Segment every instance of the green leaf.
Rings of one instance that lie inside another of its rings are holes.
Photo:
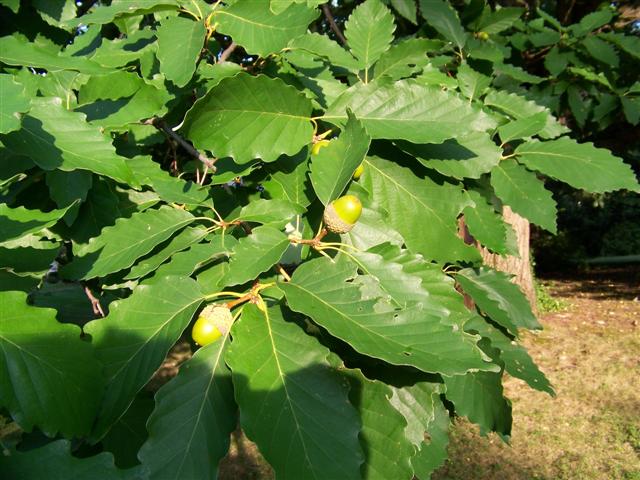
[[[165,74],[166,78],[178,86],[183,87],[189,82],[195,71],[197,62],[204,43],[206,29],[202,21],[194,21],[194,19],[175,16],[162,19],[157,30],[158,42],[158,49],[157,56],[160,63],[160,71]]]
[[[544,128],[546,124],[547,118],[546,112],[540,112],[530,116],[515,120],[498,127],[498,131],[500,136],[500,140],[505,144],[512,140],[517,139],[528,138],[541,132]]]
[[[51,197],[59,208],[60,208],[70,207],[63,218],[68,225],[72,225],[76,218],[80,207],[80,203],[85,201],[93,182],[93,178],[91,172],[80,170],[66,172],[59,170],[47,171],[45,176],[48,189]],[[70,206],[75,203],[72,208]]]
[[[606,42],[595,36],[591,35],[584,39],[583,45],[591,56],[595,59],[608,65],[614,68],[618,68],[619,64],[619,58],[613,46]]]
[[[480,178],[483,174],[492,170],[500,161],[502,150],[491,140],[490,136],[482,132],[472,132],[457,138],[439,143],[417,145],[406,142],[396,142],[397,146],[414,157],[425,166],[435,170],[444,175],[459,179],[468,178]]]
[[[504,91],[491,91],[484,99],[485,104],[491,106],[495,107],[517,120],[530,117],[540,112],[546,112],[546,120],[545,127],[540,133],[541,138],[554,138],[569,130],[558,123],[551,113],[548,108],[544,107],[515,94]]]
[[[8,65],[21,66],[27,66],[45,69],[52,72],[63,70],[73,70],[84,73],[97,75],[109,73],[110,70],[86,58],[63,56],[46,49],[40,47],[34,43],[27,42],[14,36],[6,36],[0,38],[0,61]]]
[[[32,98],[32,107],[28,115],[23,116],[21,129],[1,137],[5,146],[16,153],[30,157],[40,167],[46,170],[59,169],[65,171],[72,171],[77,169],[86,170],[112,178],[116,181],[129,184],[135,187],[137,184],[124,158],[117,155],[110,139],[97,128],[86,123],[84,115],[66,110],[62,105],[62,100],[56,97],[46,98]]]
[[[476,71],[467,64],[466,63],[461,65],[458,69],[457,79],[459,88],[462,94],[468,98],[470,102],[478,98],[484,94],[491,83],[492,79],[491,78]]]
[[[14,13],[18,13],[20,5],[20,0],[0,0],[0,5],[2,5],[8,8],[14,12]]]
[[[420,10],[423,18],[439,33],[448,40],[456,44],[459,49],[463,48],[467,40],[467,36],[461,24],[457,13],[450,3],[443,0],[419,0]]]
[[[635,97],[630,97],[622,96],[620,98],[622,105],[624,114],[627,121],[633,125],[637,125],[640,120],[640,99]]]
[[[557,211],[556,203],[550,191],[546,190],[542,181],[538,179],[535,173],[529,171],[514,160],[510,159],[502,162],[491,172],[491,184],[497,196],[515,212],[552,233],[557,233],[556,223]]]
[[[395,28],[394,17],[388,8],[379,0],[366,0],[365,2],[357,6],[352,12],[345,24],[345,33],[351,52],[359,61],[360,68],[365,69],[365,84],[369,75],[367,71],[391,45]]]
[[[142,120],[156,116],[161,116],[167,111],[165,104],[169,101],[170,97],[167,91],[145,83],[137,74],[119,71],[108,75],[91,77],[89,81],[80,88],[78,99],[79,106],[74,109],[85,114],[89,122],[104,128],[117,129]]]
[[[517,285],[511,282],[510,275],[483,267],[478,269],[463,269],[457,272],[455,278],[466,293],[470,295],[480,309],[484,312],[493,320],[505,328],[514,336],[518,337],[518,328],[537,329],[541,327],[534,315],[527,299]]]
[[[311,171],[310,178],[312,184],[318,198],[325,206],[340,196],[351,180],[356,169],[363,161],[369,148],[370,139],[362,125],[351,113],[346,125],[340,136],[321,149],[316,155],[312,155],[310,167]]]
[[[547,54],[544,59],[544,66],[552,75],[557,76],[561,74],[566,68],[569,62],[570,55],[566,53],[560,52],[557,46],[554,46]]]
[[[139,261],[123,279],[134,279],[143,277],[154,271],[174,254],[178,252],[186,249],[193,244],[198,242],[204,238],[208,232],[204,227],[197,226],[186,228],[173,237],[166,245],[154,254]]]
[[[459,187],[449,184],[438,184],[428,178],[418,178],[409,169],[376,157],[369,157],[365,162],[365,179],[370,185],[370,190],[377,205],[389,213],[387,218],[389,225],[401,234],[410,250],[422,254],[425,258],[444,261],[468,260],[473,261],[479,259],[479,251],[463,243],[457,232],[457,218],[464,208],[469,204]]]
[[[191,181],[185,181],[177,177],[173,177],[167,172],[162,169],[158,163],[154,162],[152,158],[148,156],[137,156],[128,160],[127,163],[138,181],[143,185],[149,186],[166,202],[191,205],[200,205],[205,202],[209,195],[208,188],[205,188]]]
[[[342,373],[346,376],[351,386],[349,397],[352,403],[358,410],[362,424],[362,430],[360,434],[361,443],[365,446],[365,461],[361,468],[362,478],[369,480],[410,480],[413,475],[410,459],[414,451],[413,445],[406,437],[404,432],[407,422],[399,411],[395,409],[391,402],[393,392],[391,388],[384,383],[366,378],[360,370],[349,370],[343,369]]]
[[[30,233],[34,233],[54,225],[58,220],[64,216],[68,209],[54,210],[47,212],[43,212],[39,210],[32,210],[19,206],[11,209],[6,203],[0,203],[0,243],[24,236]]]
[[[43,19],[49,24],[55,26],[60,26],[61,23],[76,17],[76,6],[74,1],[66,0],[34,0],[33,5]]]
[[[530,74],[527,71],[520,67],[514,66],[510,64],[500,63],[494,63],[493,68],[495,75],[505,75],[520,82],[527,83],[538,84],[546,81],[546,78]]]
[[[308,177],[308,152],[304,148],[300,153],[293,157],[282,156],[278,161],[273,163],[268,166],[269,176],[263,183],[266,192],[273,198],[280,198],[302,206],[307,207],[315,198]]]
[[[154,30],[144,29],[128,35],[124,38],[116,38],[112,40],[103,39],[101,44],[95,51],[91,59],[95,62],[109,68],[123,67],[133,62],[137,62],[141,64],[141,72],[145,72],[143,57],[151,55],[154,62],[156,57],[152,55],[157,50],[157,44]]]
[[[269,226],[261,226],[252,230],[251,234],[241,239],[233,249],[230,261],[230,270],[221,281],[224,286],[238,285],[254,279],[261,273],[266,271],[278,262],[288,247],[290,242],[287,236],[279,230]]]
[[[0,248],[0,265],[11,270],[13,273],[36,272],[44,272],[48,270],[58,253],[61,245],[57,243],[47,242],[40,242],[33,246],[16,246],[12,245],[8,247],[4,243]]]
[[[202,300],[202,295],[196,282],[190,278],[169,276],[152,285],[139,285],[128,299],[114,302],[110,305],[110,313],[106,318],[93,321],[85,325],[85,332],[90,334],[97,356],[104,366],[104,373],[107,385],[99,416],[93,430],[92,439],[97,440],[103,437],[112,424],[120,418],[133,400],[136,394],[149,380],[188,324]]]
[[[532,141],[522,144],[516,149],[515,153],[520,161],[530,168],[575,187],[596,193],[625,189],[632,191],[640,191],[640,187],[630,166],[604,149],[597,148],[591,143],[585,143],[579,144],[566,136],[553,141],[544,142]]]
[[[291,220],[294,216],[304,213],[305,209],[298,205],[287,200],[277,199],[270,200],[266,199],[257,199],[244,206],[233,220],[238,220],[277,227],[283,226]]]
[[[373,139],[401,139],[416,143],[440,143],[447,139],[457,137],[469,130],[482,131],[492,128],[495,124],[489,117],[452,93],[431,86],[423,85],[414,80],[404,80],[393,83],[387,82],[373,82],[367,85],[358,84],[350,88],[331,105],[322,119],[332,123],[344,123],[348,117],[346,112],[349,108],[363,124]],[[464,124],[466,129],[459,129],[460,124]]]
[[[416,271],[411,271],[411,265],[416,267],[425,261],[421,257],[413,255],[408,251],[388,243],[384,243],[373,247],[370,251],[353,253],[353,257],[357,262],[358,267],[363,273],[376,279],[379,288],[384,292],[395,307],[402,308],[418,303],[422,304],[423,309],[431,315],[438,317],[442,319],[449,315],[449,311],[434,302],[429,293],[422,285],[422,279]]]
[[[621,33],[614,33],[608,32],[606,33],[599,33],[598,36],[616,45],[622,50],[631,56],[636,58],[640,58],[640,38],[630,35],[625,35]]]
[[[385,76],[395,80],[411,76],[416,73],[421,71],[429,62],[429,58],[426,54],[430,51],[437,51],[441,46],[441,42],[433,40],[421,38],[413,38],[393,45],[387,52],[383,53],[374,68],[374,78]]]
[[[133,4],[126,0],[115,2],[111,6],[102,5],[95,8],[92,12],[77,18],[67,21],[66,26],[75,27],[82,24],[86,25],[97,24],[107,24],[118,18],[140,15],[166,10],[178,10],[178,2],[175,0],[138,0]]]
[[[417,24],[417,10],[415,0],[391,0],[390,2],[392,6],[400,15],[408,20],[415,25]]]
[[[108,480],[142,480],[146,478],[144,471],[138,467],[130,470],[120,470],[115,467],[113,454],[105,452],[86,458],[79,458],[71,454],[71,442],[67,440],[56,440],[41,447],[25,452],[15,452],[9,456],[0,456],[0,468],[7,479],[38,480],[45,478],[52,480],[89,480],[93,479]]]
[[[434,417],[428,427],[427,431],[430,441],[422,446],[416,454],[411,460],[415,475],[419,478],[425,480],[430,478],[431,473],[444,464],[448,455],[447,448],[449,441],[448,433],[450,424],[449,413],[440,400],[436,399],[434,402]]]
[[[504,439],[508,439],[511,433],[512,415],[511,402],[503,396],[503,390],[501,380],[501,373],[489,372],[475,372],[464,375],[449,377],[444,377],[446,388],[446,398],[455,404],[456,413],[462,416],[466,416],[470,421],[479,425],[481,434],[485,435],[491,431],[495,431]]]
[[[221,258],[230,256],[233,247],[237,244],[237,240],[229,235],[218,235],[213,238],[211,242],[192,245],[188,250],[174,254],[169,262],[160,266],[156,271],[152,278],[145,280],[145,283],[154,283],[160,280],[165,276],[170,275],[182,276],[187,277],[197,270],[210,263]]]
[[[466,192],[475,205],[466,207],[463,211],[465,223],[473,237],[490,250],[501,255],[514,253],[509,248],[507,241],[507,227],[502,218],[484,198],[481,194],[473,190],[467,190]]]
[[[31,102],[29,98],[26,94],[24,86],[14,81],[14,76],[0,73],[0,90],[2,93],[2,101],[0,104],[0,133],[7,133],[16,130],[20,128],[21,113],[25,113],[29,111]]]
[[[294,310],[309,316],[333,335],[347,342],[360,353],[384,360],[395,365],[410,365],[427,372],[438,372],[448,375],[460,374],[473,369],[489,369],[494,367],[484,361],[483,356],[474,344],[475,338],[461,335],[450,326],[440,322],[439,318],[426,310],[420,303],[401,310],[394,310],[382,297],[386,294],[378,288],[374,277],[357,275],[355,265],[342,261],[336,264],[325,258],[304,262],[296,269],[291,282],[280,284],[290,307]],[[372,289],[374,294],[364,293]]]
[[[570,85],[567,89],[567,100],[572,113],[580,128],[584,128],[592,107],[591,101],[588,97],[584,98],[584,91],[579,87],[575,85]]]
[[[197,148],[210,150],[218,157],[233,157],[236,162],[242,164],[258,158],[268,162],[276,160],[281,154],[292,155],[311,142],[313,129],[310,119],[312,104],[294,88],[285,84],[280,78],[271,79],[262,75],[255,77],[243,74],[232,77],[226,78],[193,105],[187,114],[182,130],[193,141]],[[244,2],[240,2],[235,5],[249,5]]]
[[[92,238],[90,242],[80,248],[72,262],[61,269],[61,273],[65,278],[74,279],[84,279],[104,276],[131,266],[139,258],[148,253],[157,245],[168,239],[176,232],[193,221],[195,217],[183,210],[164,206],[159,209],[153,209],[142,212],[136,213],[129,218],[121,218],[117,220],[114,226],[106,227],[98,237]]]
[[[49,436],[54,437],[58,432],[69,437],[86,435],[91,428],[98,406],[102,389],[99,364],[94,358],[91,345],[80,338],[82,332],[77,326],[60,324],[55,318],[56,310],[37,308],[27,305],[27,295],[22,292],[0,292],[0,406],[6,408],[23,430],[30,431],[35,425]]]
[[[351,70],[358,70],[359,64],[357,60],[346,50],[327,36],[316,33],[310,33],[308,32],[291,40],[286,48],[292,51],[296,51],[300,50],[328,60],[331,64],[347,68]]]
[[[571,33],[576,36],[582,36],[610,22],[613,16],[613,14],[609,8],[606,7],[598,11],[587,14],[582,18],[578,24],[573,24],[570,28]]]
[[[219,461],[227,454],[231,432],[237,427],[237,407],[234,400],[231,373],[225,365],[224,356],[229,340],[228,333],[215,342],[199,349],[190,360],[181,365],[178,375],[156,393],[156,406],[147,424],[149,438],[139,451],[139,458],[154,479],[204,479],[215,478]]]
[[[524,380],[531,388],[548,393],[553,396],[556,395],[545,375],[540,371],[531,358],[524,347],[518,344],[509,337],[494,327],[478,316],[475,316],[465,324],[465,330],[471,332],[477,333],[491,341],[491,346],[500,350],[500,360],[505,364],[505,370],[512,376]]]
[[[293,4],[280,14],[276,15],[269,9],[269,1],[253,2],[239,1],[225,8],[216,10],[214,19],[218,24],[216,31],[230,36],[249,53],[266,57],[270,54],[278,52],[285,47],[291,39],[304,33],[308,25],[318,17],[318,10],[308,8],[306,4]]]
[[[608,79],[603,72],[596,72],[590,68],[581,68],[572,66],[567,68],[571,73],[587,80],[587,81],[597,83],[603,86],[612,91],[615,91],[614,87],[611,84]]]
[[[345,479],[360,479],[359,471],[363,456],[358,440],[360,425],[357,413],[347,398],[347,388],[329,364],[327,358],[330,352],[312,337],[308,336],[294,323],[286,321],[280,306],[269,307],[263,314],[255,305],[247,305],[232,330],[233,342],[225,359],[232,369],[236,400],[240,407],[242,428],[249,438],[257,443],[261,452],[274,469],[278,478],[297,480],[310,478]]]
[[[516,21],[520,18],[525,11],[525,8],[513,7],[503,7],[498,10],[492,11],[486,7],[483,14],[475,25],[475,31],[483,31],[489,34],[497,34],[513,26]]]

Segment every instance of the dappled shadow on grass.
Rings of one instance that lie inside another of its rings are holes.
[[[545,284],[550,284],[553,295],[566,298],[573,297],[583,297],[595,300],[633,300],[640,297],[640,265],[635,264],[622,267],[594,268],[588,270],[559,272],[543,275],[542,280]]]

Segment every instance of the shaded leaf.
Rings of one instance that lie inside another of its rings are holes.
[[[61,272],[65,278],[80,279],[99,277],[130,267],[137,259],[148,253],[157,245],[168,239],[176,232],[193,221],[195,217],[183,210],[164,206],[159,209],[154,209],[136,213],[129,218],[119,218],[114,225],[103,229],[100,235],[91,239],[89,243],[81,247],[78,251],[74,252],[76,256],[72,262],[62,268]]]
[[[360,479],[359,470],[363,455],[358,440],[360,425],[357,413],[347,398],[348,390],[327,361],[329,351],[312,337],[308,336],[294,323],[286,321],[280,306],[269,307],[263,314],[255,305],[247,305],[232,330],[233,342],[225,358],[232,370],[236,399],[240,407],[241,424],[248,437],[258,444],[260,451],[274,468],[278,478],[297,480],[305,478],[322,479]]]
[[[0,406],[6,408],[23,430],[30,431],[35,425],[49,436],[54,437],[58,432],[69,437],[86,435],[90,430],[99,404],[103,381],[100,376],[100,366],[94,357],[91,345],[80,338],[82,332],[77,326],[60,324],[55,317],[55,310],[31,307],[27,303],[27,295],[22,292],[0,292],[0,376]]]
[[[420,10],[423,18],[439,33],[448,40],[454,43],[460,50],[466,44],[467,36],[461,24],[456,11],[449,3],[442,0],[419,0]]]
[[[147,478],[144,471],[139,467],[129,470],[120,470],[116,468],[112,454],[105,452],[86,458],[79,458],[72,455],[71,450],[71,442],[67,440],[58,440],[41,447],[25,452],[16,452],[10,456],[0,456],[0,467],[7,479],[38,480],[45,478],[52,480],[89,480],[99,478],[103,480],[142,480]]]
[[[22,128],[3,137],[2,143],[16,153],[30,157],[37,165],[46,170],[60,169],[66,172],[78,169],[91,171],[135,187],[137,184],[124,158],[117,154],[109,138],[97,128],[86,123],[84,115],[66,110],[63,106],[61,98],[32,98],[32,107],[28,115],[22,118]]]
[[[224,362],[224,356],[229,340],[228,333],[215,342],[199,349],[190,360],[180,366],[178,375],[158,391],[155,398],[156,406],[148,422],[149,437],[138,454],[143,466],[149,468],[149,474],[155,479],[216,479],[218,463],[227,453],[231,432],[235,430],[237,423],[237,407],[234,400],[231,374]]]
[[[97,440],[103,437],[112,424],[122,416],[133,400],[136,394],[149,380],[188,324],[202,300],[202,295],[196,282],[190,278],[169,276],[152,285],[139,285],[127,299],[111,303],[109,315],[103,319],[95,320],[85,325],[85,331],[91,335],[96,354],[104,366],[104,371],[107,387],[102,403],[100,413],[93,430],[92,439]]]
[[[491,139],[487,134],[480,132],[474,132],[449,140],[440,143],[433,143],[418,145],[402,141],[395,143],[399,148],[413,156],[426,167],[434,169],[444,175],[459,179],[468,178],[480,178],[481,175],[490,171],[500,162],[502,151]]]

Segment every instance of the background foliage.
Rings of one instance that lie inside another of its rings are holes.
[[[640,191],[631,166],[593,142],[624,123],[630,130],[640,119],[638,72],[639,39],[617,23],[617,10],[607,5],[571,23],[571,12],[554,17],[551,8],[496,6],[477,1],[453,5],[442,0],[371,0],[320,5],[316,0],[244,0],[210,3],[203,0],[155,0],[96,2],[1,0],[0,196],[0,408],[21,434],[6,443],[0,466],[6,478],[40,478],[44,471],[65,478],[214,478],[238,423],[281,478],[427,478],[444,459],[450,415],[462,415],[509,440],[512,404],[504,397],[501,380],[505,372],[550,395],[554,390],[518,341],[521,330],[540,328],[525,298],[507,275],[483,266],[477,249],[463,240],[459,227],[462,215],[476,242],[498,255],[515,254],[514,232],[501,216],[505,204],[544,230],[556,233],[556,202],[571,186],[610,201],[636,202],[638,196],[604,197],[613,190]],[[218,342],[200,348],[150,403],[145,386],[206,303],[232,300],[239,319]],[[365,208],[355,228],[344,236],[315,237],[325,206],[346,192],[359,196]],[[316,156],[309,150],[320,134],[331,140]],[[365,174],[356,182],[351,175],[361,163]],[[462,291],[476,304],[468,309]]]

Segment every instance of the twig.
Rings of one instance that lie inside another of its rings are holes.
[[[330,27],[343,45],[347,45],[347,40],[342,32],[336,23],[328,3],[324,3],[326,4],[322,4],[322,9],[325,17],[328,22]]]
[[[218,63],[222,63],[225,62],[237,47],[238,45],[234,42],[232,42],[222,53],[219,58]]]
[[[105,316],[104,312],[101,306],[99,299],[94,296],[89,287],[85,285],[84,287],[84,291],[91,304],[94,315],[98,315],[104,318]]]
[[[209,158],[197,150],[188,142],[176,133],[161,119],[157,117],[150,118],[143,123],[151,125],[162,131],[174,140],[180,145],[189,153],[196,158],[214,173],[216,172],[215,161]]]

